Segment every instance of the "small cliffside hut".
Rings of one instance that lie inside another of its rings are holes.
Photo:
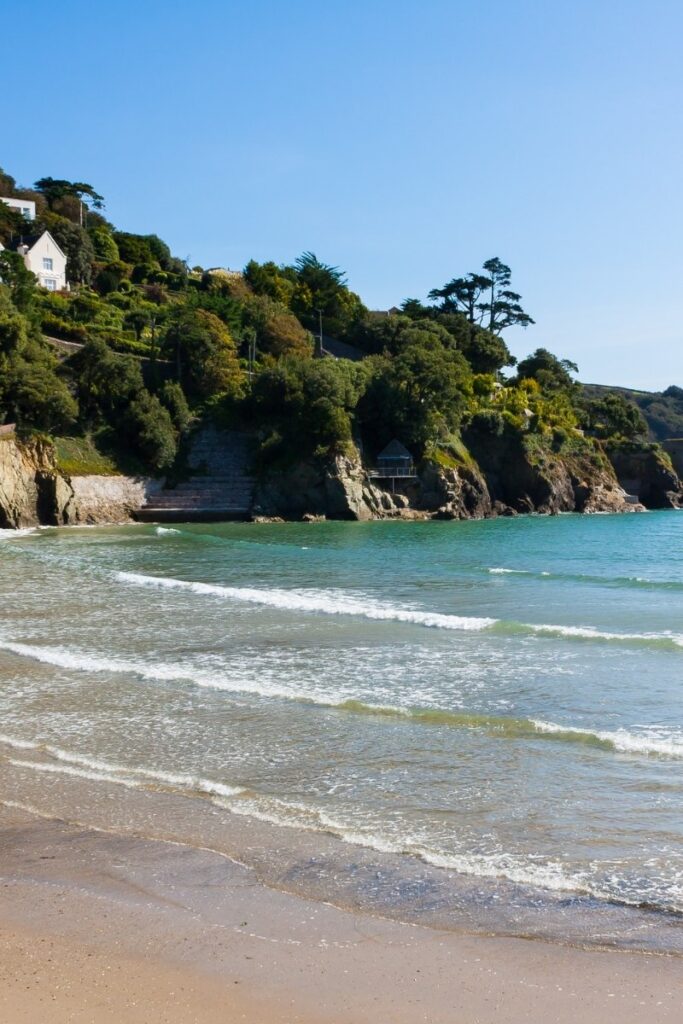
[[[369,478],[384,480],[391,480],[392,493],[395,489],[396,479],[415,479],[417,475],[415,469],[412,455],[400,441],[393,439],[377,456],[376,466],[369,471]]]

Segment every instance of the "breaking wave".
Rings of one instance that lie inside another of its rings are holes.
[[[116,572],[116,578],[125,583],[141,586],[187,591],[200,595],[228,599],[291,611],[300,611],[339,616],[354,616],[376,621],[389,621],[455,631],[491,631],[499,634],[520,635],[544,635],[563,638],[621,643],[630,645],[653,646],[663,649],[683,649],[683,635],[669,633],[619,633],[600,630],[593,627],[514,622],[487,617],[463,616],[385,604],[366,598],[350,597],[339,591],[301,591],[273,588],[233,587],[125,572]]]
[[[17,750],[29,750],[47,755],[55,761],[30,761],[8,757],[8,762],[14,766],[49,773],[65,774],[95,781],[102,781],[137,789],[153,787],[157,789],[168,787],[172,789],[211,796],[230,797],[243,791],[242,787],[229,785],[187,773],[173,773],[146,768],[133,768],[73,753],[52,745],[19,739],[0,733],[0,742]]]
[[[221,809],[278,826],[329,834],[346,843],[371,849],[379,853],[405,855],[417,858],[435,867],[479,878],[505,880],[512,883],[561,893],[588,894],[599,899],[627,905],[643,905],[643,894],[631,893],[628,880],[614,876],[604,879],[592,875],[591,871],[574,871],[558,860],[529,857],[503,852],[478,853],[460,849],[448,851],[431,848],[421,837],[408,834],[385,834],[374,827],[347,823],[321,808],[188,774],[129,767],[67,751],[59,747],[0,734],[0,743],[21,751],[29,750],[49,760],[30,760],[23,757],[6,757],[6,763],[23,770],[64,775],[85,780],[117,785],[132,789],[170,792],[183,796],[205,797]],[[683,894],[675,883],[665,891],[654,892],[647,902],[650,907],[673,912],[683,911]],[[567,730],[552,723],[519,720],[512,726],[545,734],[584,734],[585,730]],[[501,727],[504,720],[487,716],[451,716],[473,726]],[[2,804],[36,814],[45,814],[39,808],[3,799]],[[594,733],[593,737],[617,747],[616,734]],[[682,737],[678,742],[679,753],[683,754]],[[391,713],[392,709],[381,709],[383,713]]]
[[[0,529],[0,542],[10,540],[17,539],[39,533],[39,527],[27,527],[29,528],[6,529],[4,528]]]
[[[544,740],[574,744],[620,753],[647,756],[652,755],[683,759],[683,734],[654,730],[631,732],[625,729],[595,730],[543,720],[445,709],[437,706],[411,706],[374,704],[343,694],[283,685],[262,680],[260,672],[253,676],[206,671],[190,665],[182,666],[103,658],[80,652],[1,641],[0,648],[22,657],[74,671],[136,675],[144,679],[168,682],[181,682],[229,693],[249,693],[268,698],[278,698],[305,703],[339,712],[393,720],[397,722],[477,730],[500,739]],[[31,749],[39,746],[28,741],[11,740],[0,734],[0,741]],[[56,748],[42,747],[59,760],[68,756]],[[107,763],[88,762],[87,768],[109,771]]]

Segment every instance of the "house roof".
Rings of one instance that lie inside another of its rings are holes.
[[[378,459],[397,459],[412,460],[412,455],[399,440],[394,439],[378,454]]]
[[[30,252],[44,236],[47,236],[60,254],[66,258],[66,255],[56,241],[49,231],[45,230],[41,232],[28,235],[24,235],[15,248],[19,245],[27,245]]]

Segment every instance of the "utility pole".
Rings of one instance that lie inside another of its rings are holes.
[[[323,356],[323,339],[322,316],[322,312],[319,308],[315,311],[318,313],[319,321],[318,349],[319,358]]]
[[[256,331],[252,328],[246,328],[245,332],[248,348],[248,375],[251,388],[253,380],[254,371],[256,356]]]

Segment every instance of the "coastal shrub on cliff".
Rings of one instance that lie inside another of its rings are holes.
[[[33,427],[46,432],[66,429],[76,420],[78,408],[64,381],[58,374],[58,363],[51,349],[42,339],[35,323],[16,309],[5,286],[0,285],[0,421],[13,421],[23,428]]]

